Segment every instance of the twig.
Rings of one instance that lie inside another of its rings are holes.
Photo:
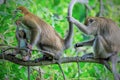
[[[85,4],[85,7],[90,11],[93,9],[87,4]]]
[[[27,66],[28,74],[28,80],[30,80],[30,66]]]
[[[61,66],[61,62],[60,64],[59,61],[57,62],[60,69],[62,73],[63,77],[64,80],[66,80],[66,79],[65,75]]]
[[[80,75],[80,70],[79,61],[77,59],[77,63],[78,71],[78,80],[81,80],[79,79]],[[78,56],[77,55],[77,57],[78,57]]]
[[[101,0],[99,0],[99,11],[97,15],[95,16],[103,16],[103,1]]]

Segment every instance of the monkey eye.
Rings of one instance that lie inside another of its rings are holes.
[[[89,21],[91,24],[94,20],[93,19],[89,19]]]

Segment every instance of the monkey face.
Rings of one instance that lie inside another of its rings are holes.
[[[90,32],[90,34],[95,35],[96,35],[97,31],[97,25],[98,27],[96,19],[94,17],[90,17],[86,19],[84,24],[85,24],[87,28]]]
[[[95,17],[90,17],[86,18],[84,25],[85,24],[86,26],[90,26],[93,25],[91,26],[96,25],[96,21],[97,21]]]
[[[18,33],[20,38],[25,39],[26,39],[26,34],[24,30],[19,30],[19,32]]]
[[[16,9],[19,11],[21,11],[21,13],[26,14],[30,11],[26,10],[28,9],[23,6],[21,6]]]

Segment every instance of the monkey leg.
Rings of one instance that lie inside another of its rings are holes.
[[[100,60],[110,72],[112,72],[109,62],[106,60]]]
[[[100,63],[103,63],[107,69],[111,72],[113,72],[111,70],[110,63],[109,65],[108,60],[100,58],[96,58],[102,62]],[[94,54],[93,53],[89,53],[84,55],[80,58],[83,60],[90,59],[94,59]]]
[[[110,43],[108,43],[108,42],[103,36],[99,35],[97,35],[94,42],[93,47],[94,53],[94,57],[97,58],[107,59],[112,55],[114,54],[112,52],[114,51],[112,51]]]
[[[110,49],[112,50],[109,44],[105,38],[100,35],[98,35],[97,37],[96,35],[95,41],[93,47],[94,45],[93,49],[94,47],[94,53],[95,53],[94,57],[100,60],[106,67],[111,73],[112,71],[110,65],[108,61],[110,57],[111,56],[115,53],[109,53],[111,52]]]
[[[110,57],[110,59],[112,63],[112,72],[114,76],[114,79],[116,80],[120,80],[120,76],[117,70],[117,66],[116,68],[117,64],[117,55],[114,55]]]

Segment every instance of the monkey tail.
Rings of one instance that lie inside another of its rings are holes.
[[[73,23],[69,22],[69,27],[69,31],[64,41],[65,49],[67,49],[72,45],[73,37]],[[71,0],[71,1],[68,8],[68,21],[69,21],[69,17],[72,17],[72,14],[73,8],[76,3],[80,3],[80,1],[78,0]]]
[[[65,49],[67,49],[71,46],[73,39],[73,23],[69,22],[69,31],[64,41]],[[72,17],[72,12],[74,4],[73,5],[74,0],[72,0],[69,5],[68,10],[68,18],[71,17]],[[68,21],[69,21],[69,20],[68,19]]]
[[[64,41],[65,49],[67,49],[71,46],[73,39],[73,25],[70,21],[69,24],[69,31]]]

